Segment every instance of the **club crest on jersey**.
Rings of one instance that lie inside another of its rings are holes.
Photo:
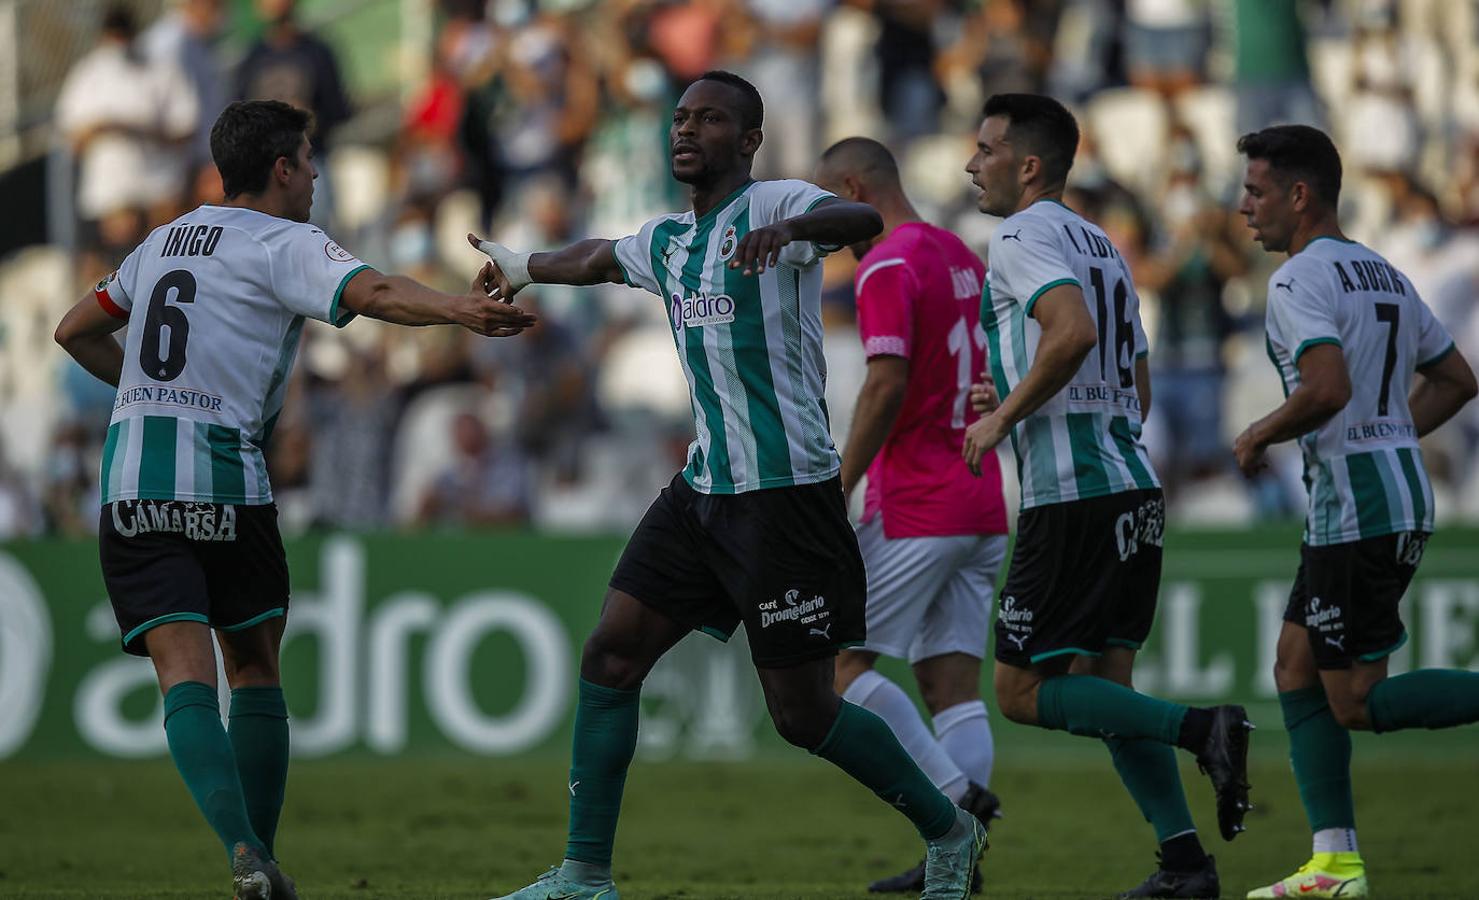
[[[714,295],[701,293],[687,297],[675,293],[670,295],[670,315],[675,332],[685,328],[732,323],[735,319],[735,304],[732,298],[725,294]]]
[[[327,257],[334,262],[346,263],[354,261],[354,256],[332,240],[328,240],[324,246],[324,251]]]
[[[724,233],[719,252],[719,256],[721,260],[727,260],[732,256],[737,244],[737,234],[734,226],[730,226]]]
[[[97,282],[94,289],[96,293],[102,293],[106,291],[112,282],[117,281],[118,273],[114,271]]]

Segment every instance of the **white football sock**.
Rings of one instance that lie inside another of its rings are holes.
[[[1330,828],[1315,832],[1313,836],[1313,853],[1319,853],[1358,852],[1356,830],[1352,828]]]
[[[968,788],[967,776],[952,762],[951,757],[930,732],[916,706],[899,686],[878,672],[870,669],[853,681],[843,695],[843,699],[872,711],[887,723],[904,748],[934,785],[953,802],[959,802]]]
[[[994,742],[984,701],[978,699],[949,707],[933,717],[935,735],[952,760],[970,781],[989,788],[994,761]]]

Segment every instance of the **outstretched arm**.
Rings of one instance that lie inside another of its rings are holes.
[[[730,269],[743,267],[745,274],[757,274],[779,263],[782,249],[792,241],[807,241],[834,247],[846,246],[862,242],[880,233],[884,227],[881,215],[869,204],[830,198],[821,201],[807,213],[751,231],[740,242],[729,262]]]
[[[604,239],[587,239],[568,246],[561,250],[548,252],[518,253],[498,243],[482,239],[468,232],[467,241],[476,249],[488,255],[494,264],[494,284],[502,298],[509,299],[530,283],[585,285],[625,282],[624,274],[616,259],[615,242]]]
[[[442,324],[460,325],[483,336],[502,337],[515,335],[536,322],[535,317],[501,299],[488,295],[495,285],[493,263],[485,263],[473,280],[467,293],[460,295],[444,294],[405,276],[383,274],[368,268],[355,275],[346,286],[341,301],[344,307],[356,313],[396,324],[411,326]]]

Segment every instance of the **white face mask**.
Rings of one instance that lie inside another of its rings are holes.
[[[661,98],[665,90],[666,78],[660,65],[656,61],[649,59],[640,59],[633,62],[627,67],[623,81],[624,88],[636,99],[647,102],[655,102]]]

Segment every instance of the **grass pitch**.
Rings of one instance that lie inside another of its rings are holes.
[[[299,761],[292,771],[277,851],[307,900],[391,898],[486,898],[523,885],[562,856],[567,795],[564,760]],[[626,898],[857,898],[872,878],[893,873],[920,859],[921,845],[907,822],[828,765],[799,756],[745,764],[637,763],[631,774],[617,850],[616,880]],[[230,895],[225,858],[167,761],[140,763],[7,763],[0,767],[0,898],[224,898]],[[987,898],[1106,897],[1134,885],[1154,867],[1153,837],[1121,788],[1103,752],[1063,757],[1003,757],[995,781],[1006,808],[984,862]],[[1479,753],[1454,758],[1358,761],[1356,781],[1362,845],[1378,897],[1479,897],[1479,869],[1473,861],[1479,792]],[[1263,758],[1256,763],[1250,832],[1229,846],[1216,837],[1208,786],[1193,768],[1183,772],[1198,820],[1219,863],[1226,897],[1290,873],[1308,857],[1309,840],[1287,762]]]

